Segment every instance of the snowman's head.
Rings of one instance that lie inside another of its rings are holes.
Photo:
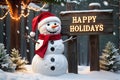
[[[59,34],[61,31],[61,23],[60,19],[53,14],[49,12],[42,12],[42,13],[33,19],[32,24],[32,29],[33,33],[32,31],[33,35],[32,36],[30,32],[30,34],[32,37],[36,35],[35,34],[34,32],[36,31],[37,28],[39,30],[40,34],[45,34],[43,35],[51,34],[55,35],[53,34]]]
[[[45,23],[41,26],[40,27],[38,23],[38,29],[41,35],[42,34],[46,35],[49,34],[54,34],[52,35],[57,34],[59,34],[61,31],[61,23],[60,23],[56,21],[49,21]]]

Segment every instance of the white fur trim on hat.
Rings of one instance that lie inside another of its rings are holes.
[[[61,22],[59,18],[55,16],[50,16],[52,17],[48,17],[42,20],[38,23],[38,28],[42,26],[44,24],[50,21],[56,21],[60,23],[61,25]]]
[[[30,32],[30,36],[33,37],[35,36],[35,32],[31,31],[33,32]]]

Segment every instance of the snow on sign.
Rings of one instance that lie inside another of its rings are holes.
[[[60,14],[61,19],[62,23],[62,34],[69,35],[74,35],[89,34],[105,34],[112,33],[113,31],[113,11],[112,9],[109,9],[105,10],[90,10],[74,11],[62,11]]]

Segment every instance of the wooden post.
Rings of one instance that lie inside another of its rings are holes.
[[[90,54],[89,52],[90,56],[90,71],[99,71],[100,70],[99,65],[99,35],[90,35],[89,38],[90,42],[89,46],[90,50],[89,48]],[[89,9],[98,9],[101,7],[98,5],[89,5]]]
[[[18,19],[21,9],[21,1],[17,1],[13,0],[15,1],[11,0],[8,0],[7,4],[9,5],[9,8],[11,16],[12,16],[16,19],[12,19],[11,17],[11,21],[10,24],[11,22],[10,27],[10,50],[14,48],[18,49],[19,51],[20,49],[20,20],[16,20],[17,17]]]
[[[79,73],[77,72],[78,70],[77,65],[78,67],[77,60],[77,39],[72,40],[74,41],[69,41],[68,44],[68,53],[67,51],[68,55],[68,72],[73,73]],[[75,35],[74,37],[76,37]]]
[[[69,41],[68,44],[68,52],[67,50],[68,58],[68,72],[71,73],[79,73],[77,72],[78,70],[77,65],[78,67],[77,62],[77,39],[72,40],[74,41]],[[67,3],[66,6],[66,10],[73,10],[75,8],[74,3]],[[74,36],[72,37],[76,37],[78,36]]]
[[[90,45],[89,49],[90,48],[89,52],[90,51],[89,55],[90,53],[90,71],[99,71],[99,52],[98,54],[99,50],[99,36],[97,35],[90,35],[89,38],[90,42],[89,47]]]
[[[14,21],[16,20],[11,19],[10,32],[10,49],[16,48],[16,49],[20,50],[20,34],[18,33],[20,33],[19,29],[20,31],[19,26],[20,28],[19,21]]]

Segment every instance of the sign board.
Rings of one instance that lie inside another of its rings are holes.
[[[105,10],[90,10],[74,11],[62,11],[60,14],[61,19],[62,23],[62,34],[67,35],[74,35],[89,34],[105,34],[112,33],[113,31],[113,11],[112,9],[109,9]]]

